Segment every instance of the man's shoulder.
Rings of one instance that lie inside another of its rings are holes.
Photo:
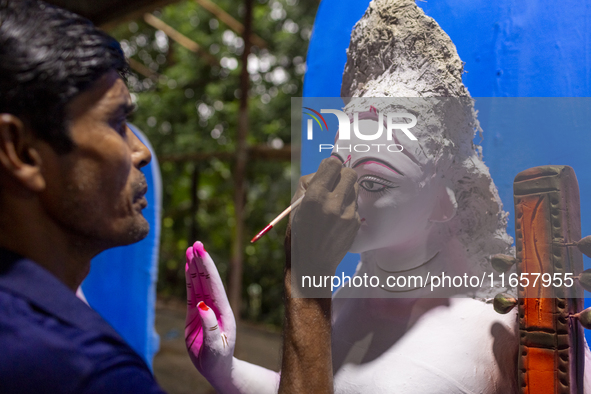
[[[127,387],[132,384],[142,392],[161,392],[146,364],[96,312],[82,302],[67,288],[29,261],[24,260],[16,263],[0,275],[0,392],[21,393],[80,393],[109,392],[113,393],[134,392],[133,388]]]
[[[101,354],[115,351],[135,354],[114,330],[88,307],[88,315],[80,315],[81,319],[95,318],[103,324],[98,324],[93,327],[76,325],[40,308],[28,300],[12,293],[0,289],[0,336],[1,350],[13,347],[21,348],[25,351],[39,354],[44,351],[67,351],[71,349],[80,354],[87,354],[93,357],[101,356]],[[0,359],[9,356],[4,352],[0,352]]]
[[[133,366],[139,371],[149,372],[140,357],[131,350],[121,339],[102,329],[90,330],[74,326],[44,311],[37,309],[35,305],[16,295],[0,290],[0,356],[0,392],[33,392],[42,389],[43,392],[78,392],[103,371],[111,369],[118,365]]]
[[[53,351],[58,347],[65,350],[70,349],[76,350],[80,354],[84,354],[87,349],[93,349],[98,346],[105,352],[115,349],[135,354],[109,324],[95,311],[82,301],[69,289],[41,267],[29,260],[23,259],[15,262],[4,272],[0,272],[0,327],[0,341],[9,347],[23,347],[30,351],[32,349],[38,353],[47,348]],[[32,344],[39,344],[39,349],[35,350]],[[101,352],[91,351],[95,356]],[[1,353],[0,357],[7,357]]]

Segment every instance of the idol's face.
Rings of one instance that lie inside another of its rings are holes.
[[[393,146],[387,149],[388,144],[393,144],[397,141],[379,141],[383,146],[372,146],[372,142],[360,140],[353,132],[350,140],[337,139],[332,154],[345,162],[350,154],[350,161],[346,164],[356,170],[359,184],[358,211],[361,222],[361,226],[350,251],[356,253],[385,248],[397,249],[411,247],[425,238],[429,228],[432,224],[429,219],[436,201],[436,181],[433,176],[433,169],[419,162],[416,153],[420,148],[416,142],[411,141],[404,136],[397,136],[398,143],[403,146],[402,152],[396,152],[399,148]],[[360,120],[359,125],[361,130],[376,130],[378,122],[373,120]],[[351,150],[345,149],[351,146]]]

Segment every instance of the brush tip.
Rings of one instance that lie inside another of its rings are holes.
[[[273,228],[273,225],[269,224],[254,237],[250,242],[253,243],[255,242],[268,232],[270,230]]]

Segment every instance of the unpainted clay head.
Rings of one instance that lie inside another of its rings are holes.
[[[352,251],[361,252],[385,247],[400,242],[410,242],[428,231],[435,224],[445,226],[451,234],[459,240],[471,264],[479,271],[489,270],[488,258],[491,254],[508,252],[513,240],[506,232],[507,217],[479,147],[473,141],[476,133],[482,133],[471,98],[461,79],[463,65],[452,42],[445,32],[411,0],[374,0],[353,30],[342,86],[342,97],[353,97],[343,110],[353,119],[354,112],[367,112],[373,107],[375,113],[406,112],[416,114],[417,124],[411,129],[418,141],[412,141],[396,129],[391,140],[405,147],[400,154],[386,151],[351,152],[352,162],[360,177],[359,211],[362,225]],[[375,132],[379,124],[376,118],[361,120],[359,126],[366,135]],[[351,132],[351,141],[335,140],[335,146],[355,143],[355,134]]]

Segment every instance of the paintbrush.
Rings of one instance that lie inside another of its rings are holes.
[[[254,243],[262,237],[276,225],[280,221],[285,217],[290,214],[291,211],[300,204],[305,196],[305,192],[304,194],[282,212],[274,219],[249,242]],[[349,155],[347,159],[343,164],[344,167],[351,159],[351,155]]]

